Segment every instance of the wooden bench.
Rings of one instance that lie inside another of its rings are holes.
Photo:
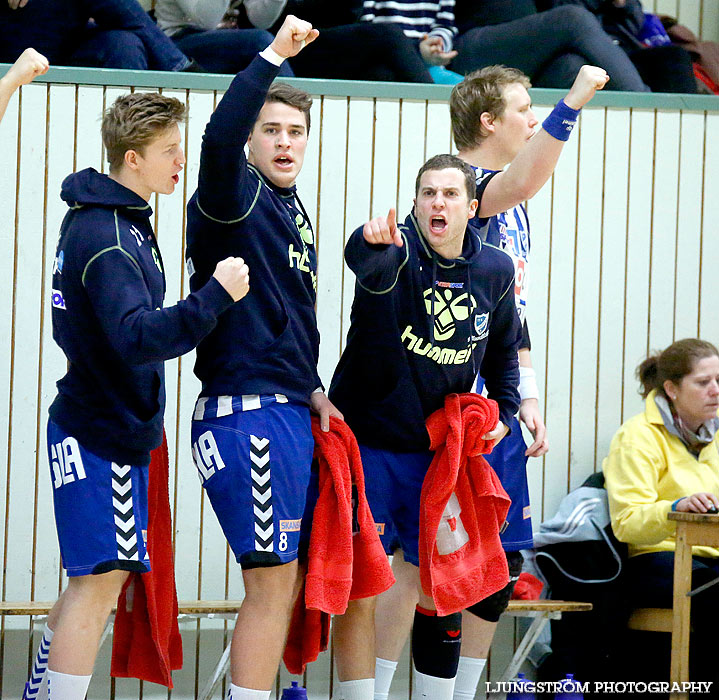
[[[673,624],[673,610],[670,608],[636,608],[631,614],[627,624],[628,629],[640,631],[663,632],[671,633]]]
[[[592,609],[591,603],[553,600],[511,600],[505,615],[516,617],[529,617],[534,619],[524,635],[511,660],[498,680],[507,681],[515,677],[531,649],[548,622],[553,619],[559,619],[564,613],[588,611]],[[179,601],[178,612],[180,616],[207,617],[235,617],[241,604],[241,600],[196,600],[192,601]],[[47,602],[0,601],[0,615],[31,616],[46,616],[54,603]],[[204,689],[197,697],[201,700],[210,698],[226,674],[229,667],[230,645],[225,649]]]

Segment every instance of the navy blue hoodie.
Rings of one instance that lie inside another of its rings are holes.
[[[430,446],[424,419],[444,405],[445,395],[471,391],[478,370],[486,380],[488,395],[499,403],[500,418],[507,426],[519,407],[517,355],[521,331],[514,300],[514,267],[508,255],[483,241],[468,227],[460,257],[449,261],[434,252],[419,231],[417,221],[410,215],[399,229],[404,241],[403,247],[367,244],[360,227],[352,235],[345,249],[345,259],[357,277],[347,344],[333,377],[329,395],[361,443],[378,448],[407,452],[425,450]]]
[[[166,286],[161,257],[150,222],[152,210],[148,203],[134,192],[90,168],[66,177],[60,195],[70,208],[62,224],[53,271],[52,306],[53,336],[69,361],[68,373],[57,383],[58,395],[49,409],[52,420],[92,452],[108,460],[126,464],[140,465],[149,463],[150,451],[161,443],[165,401],[164,380],[164,360],[186,353],[215,326],[218,315],[233,304],[231,297],[215,279],[173,307],[162,309]]]
[[[187,245],[186,255],[192,290],[205,283],[218,261],[230,255],[242,257],[250,267],[250,291],[243,301],[221,317],[216,328],[198,346],[195,373],[202,382],[201,396],[283,393],[291,400],[309,404],[311,392],[321,385],[317,370],[319,342],[315,311],[317,262],[311,225],[298,199],[294,188],[278,188],[247,162],[244,149],[249,134],[263,105],[267,91],[279,69],[258,55],[248,68],[236,76],[211,117],[203,137],[198,188],[188,204]]]

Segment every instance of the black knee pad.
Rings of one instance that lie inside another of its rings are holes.
[[[446,616],[439,616],[433,611],[424,611],[418,607],[415,613],[412,635],[412,649],[415,668],[422,674],[442,678],[452,678],[456,676],[460,653],[461,643],[461,613],[456,613]]]

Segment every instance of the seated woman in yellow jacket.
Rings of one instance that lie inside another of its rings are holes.
[[[646,409],[624,423],[614,437],[603,466],[608,493],[612,527],[618,539],[627,543],[630,557],[626,568],[628,593],[631,601],[640,607],[672,607],[675,524],[666,518],[670,510],[700,513],[715,512],[719,505],[719,351],[711,343],[697,339],[684,339],[674,343],[663,351],[646,359],[636,370]],[[712,644],[695,644],[691,649],[715,648],[713,633],[719,611],[719,588],[718,584],[693,597],[692,609],[694,631]],[[693,588],[719,577],[719,549],[703,547],[693,547]]]

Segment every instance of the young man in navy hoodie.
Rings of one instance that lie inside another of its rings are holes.
[[[330,396],[346,417],[360,444],[368,499],[388,554],[400,550],[413,569],[415,587],[419,591],[419,503],[423,479],[432,459],[425,419],[443,406],[447,394],[470,392],[479,370],[487,380],[488,396],[498,402],[500,421],[484,438],[499,442],[519,405],[517,352],[522,333],[514,305],[514,268],[508,255],[481,240],[468,225],[478,209],[474,171],[456,156],[440,155],[432,158],[418,171],[414,211],[399,227],[393,213],[372,220],[351,234],[344,256],[357,278],[348,340],[332,381]],[[450,698],[459,653],[461,614],[437,617],[432,598],[420,592],[420,603],[414,616],[413,645],[418,696],[435,700]],[[374,664],[374,649],[364,641],[372,656],[367,662]],[[363,611],[372,616],[369,605]]]
[[[185,161],[178,124],[184,119],[184,106],[178,100],[160,95],[136,93],[118,98],[103,116],[102,134],[110,165],[109,177],[89,168],[66,177],[60,194],[70,207],[61,228],[53,270],[51,298],[54,337],[68,359],[69,370],[57,383],[58,393],[50,408],[47,436],[56,521],[63,565],[69,577],[68,586],[50,612],[47,628],[24,697],[50,697],[54,700],[84,700],[103,628],[129,572],[146,572],[151,567],[146,548],[148,468],[151,450],[162,444],[164,401],[164,360],[187,353],[216,325],[219,315],[248,293],[248,268],[241,259],[229,257],[218,264],[206,284],[173,307],[162,308],[166,285],[161,255],[151,225],[152,210],[148,202],[153,193],[172,194]],[[48,669],[43,668],[49,645]]]
[[[236,623],[231,647],[231,700],[263,700],[269,698],[284,647],[297,588],[300,535],[310,524],[304,509],[313,507],[307,496],[314,443],[310,428],[310,410],[319,413],[323,430],[329,429],[329,414],[340,415],[325,396],[317,370],[319,340],[315,312],[317,264],[313,230],[296,190],[295,181],[302,167],[310,126],[311,96],[289,85],[271,84],[284,60],[297,54],[319,35],[309,23],[288,15],[270,46],[261,52],[245,70],[237,74],[210,119],[203,138],[198,188],[188,205],[187,256],[191,290],[204,284],[217,260],[229,254],[242,255],[253,271],[253,289],[244,301],[221,318],[217,326],[198,347],[195,371],[203,386],[193,414],[191,437],[193,455],[201,480],[243,574],[245,595]]]

